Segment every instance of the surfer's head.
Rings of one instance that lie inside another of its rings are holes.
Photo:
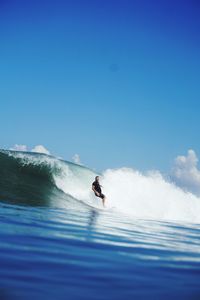
[[[96,176],[95,179],[95,181],[99,182],[99,176]]]

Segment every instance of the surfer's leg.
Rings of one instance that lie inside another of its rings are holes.
[[[104,208],[105,206],[105,199],[106,199],[105,195],[101,194],[102,201],[103,205]]]

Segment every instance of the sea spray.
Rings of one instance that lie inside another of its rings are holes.
[[[103,179],[102,184],[104,187],[104,191],[111,205],[115,206],[119,210],[137,217],[144,218],[174,220],[193,222],[200,222],[200,198],[199,198],[191,193],[183,191],[183,190],[172,183],[167,181],[159,172],[150,172],[146,174],[142,174],[141,172],[128,168],[123,168],[115,170],[106,170],[103,174]]]
[[[0,186],[1,197],[5,201],[7,196],[11,199],[50,199],[51,205],[63,207],[68,200],[71,199],[70,206],[73,201],[75,206],[79,202],[83,204],[93,206],[94,208],[102,206],[101,200],[95,196],[91,189],[91,185],[95,177],[96,173],[85,167],[53,157],[48,155],[35,153],[0,150],[1,174],[1,181]],[[115,207],[116,210],[137,218],[160,220],[173,220],[200,223],[200,199],[191,193],[186,192],[171,182],[167,181],[159,172],[149,172],[145,174],[133,169],[127,168],[109,170],[104,171],[100,180],[103,187],[103,192],[107,196],[106,207]],[[21,183],[21,189],[19,188]]]

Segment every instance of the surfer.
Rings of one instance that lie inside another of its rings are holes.
[[[106,198],[104,194],[103,193],[102,195],[101,186],[99,183],[99,176],[97,176],[96,175],[95,180],[92,184],[92,189],[97,197],[100,197],[102,200],[103,205],[105,208],[105,200]]]

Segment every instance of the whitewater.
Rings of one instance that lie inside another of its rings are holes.
[[[118,211],[138,218],[160,220],[172,220],[176,221],[200,223],[200,198],[191,193],[185,191],[163,177],[159,171],[151,171],[144,174],[136,170],[129,168],[121,168],[119,169],[110,169],[106,170],[101,174],[101,183],[107,198],[106,208],[114,208],[113,211]],[[80,201],[95,208],[102,208],[101,201],[95,197],[91,189],[91,185],[96,175],[100,175],[86,167],[56,158],[49,155],[35,153],[3,150],[0,152],[8,159],[15,159],[18,163],[20,168],[25,170],[29,168],[30,174],[34,169],[40,176],[42,172],[46,171],[45,175],[57,188],[76,201]],[[66,206],[63,200],[59,205]]]
[[[45,154],[5,150],[0,150],[0,299],[6,300],[65,299],[76,300],[139,299],[169,299],[200,300],[199,282],[200,278],[200,199],[192,193],[186,192],[158,172],[154,171],[143,173],[131,168],[108,169],[100,174],[86,167]],[[94,196],[91,186],[96,175],[100,176],[103,192],[107,196],[106,209],[102,207],[101,199]]]

